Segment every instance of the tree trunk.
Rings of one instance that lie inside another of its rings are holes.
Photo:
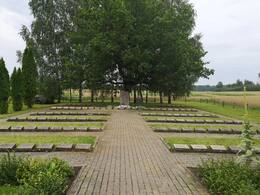
[[[70,87],[70,92],[69,101],[71,104],[72,100],[72,89]]]
[[[124,105],[129,106],[129,92],[128,91],[120,90],[120,105]]]
[[[171,93],[169,93],[168,96],[168,104],[171,104]]]
[[[82,87],[82,83],[80,83],[79,88],[79,103],[82,103],[82,89],[83,91]]]
[[[91,89],[91,103],[95,102],[94,101],[94,91],[95,90]]]
[[[137,101],[136,100],[136,90],[134,88],[134,103],[135,105]]]
[[[148,102],[148,97],[149,93],[148,95],[149,91],[147,89],[146,94],[146,105]]]
[[[114,101],[114,90],[112,88],[111,93],[111,102],[113,105]]]
[[[162,92],[159,92],[160,98],[160,104],[163,104],[163,101]]]
[[[142,104],[143,102],[143,97],[141,89],[139,89],[138,92],[141,99]]]

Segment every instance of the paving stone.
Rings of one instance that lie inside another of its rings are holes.
[[[73,148],[73,144],[58,144],[56,145],[55,146],[55,150],[60,151],[71,151]]]
[[[12,126],[10,130],[13,131],[18,131],[18,132],[23,130],[24,127],[20,126]]]
[[[35,146],[35,144],[21,144],[19,145],[15,148],[16,153],[17,152],[29,152],[33,151],[33,150]]]
[[[190,147],[186,144],[173,144],[173,149],[172,147],[173,151],[180,152],[190,152],[191,151]]]
[[[75,150],[78,151],[88,151],[86,152],[92,151],[92,145],[90,144],[76,144],[75,146]]]
[[[15,150],[13,149],[17,146],[16,145],[15,143],[7,143],[5,144],[0,144],[0,152],[5,152]]]
[[[237,154],[238,152],[242,152],[242,148],[237,146],[229,146],[229,149],[231,153]]]
[[[197,144],[191,144],[190,146],[192,150],[192,151],[197,152],[207,152],[210,150],[206,147],[208,146]]]
[[[227,153],[228,151],[228,150],[225,146],[221,145],[210,145],[211,150],[216,153]]]
[[[37,151],[41,151],[48,152],[53,150],[54,144],[38,144],[37,146],[36,144],[36,149]]]

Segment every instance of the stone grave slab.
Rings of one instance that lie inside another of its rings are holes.
[[[50,129],[50,127],[44,126],[39,126],[38,128],[37,126],[37,131],[49,131]]]
[[[36,146],[36,150],[38,151],[49,152],[53,150],[54,144],[39,144],[37,145]]]
[[[75,150],[78,151],[85,151],[89,152],[92,151],[92,145],[90,144],[76,144],[75,146]]]
[[[62,131],[69,132],[75,131],[75,128],[73,127],[63,127],[62,129],[64,130]]]
[[[239,152],[242,152],[242,148],[237,146],[229,146],[229,149],[231,153],[236,154]]]
[[[17,152],[32,152],[35,146],[35,144],[21,144],[19,145],[15,148],[16,153]]]
[[[7,131],[8,131],[12,128],[10,127],[0,127],[0,131],[4,132]]]
[[[81,131],[85,132],[89,129],[86,127],[77,127],[76,129],[77,131]]]
[[[183,128],[182,127],[181,132],[188,133],[193,133],[194,131],[194,129],[192,128]]]
[[[192,151],[197,152],[208,152],[209,150],[207,147],[207,146],[199,144],[192,144],[190,145],[192,150]]]
[[[228,150],[225,146],[221,145],[210,145],[211,151],[215,153],[227,153],[228,151]]]
[[[24,127],[24,131],[36,131],[37,129],[37,127],[35,126],[26,126],[28,127]]]
[[[216,128],[208,128],[208,133],[218,133],[216,134],[220,133],[220,130]]]
[[[21,126],[12,126],[10,130],[12,131],[19,132],[23,130],[25,128]]]
[[[173,144],[173,146],[172,150],[178,152],[190,152],[191,151],[190,147],[186,144]]]
[[[17,146],[16,145],[15,143],[7,143],[5,144],[0,144],[0,152],[5,152],[15,150],[13,149]]]
[[[55,146],[55,150],[60,151],[71,151],[73,148],[73,144],[58,144]]]
[[[256,147],[258,148],[254,148],[254,151],[256,154],[260,154],[260,147]]]
[[[195,120],[197,124],[198,123],[202,123],[201,124],[205,123],[205,120],[197,120],[199,119]]]
[[[202,128],[195,128],[195,133],[206,133],[208,131],[206,129]]]

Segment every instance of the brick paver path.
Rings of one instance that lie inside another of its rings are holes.
[[[97,148],[91,156],[89,161],[85,167],[83,167],[77,178],[74,182],[68,194],[106,194],[110,195],[115,194],[119,194],[123,195],[130,194],[169,194],[173,195],[182,194],[208,194],[205,190],[192,176],[191,172],[165,147],[159,138],[148,126],[142,118],[137,112],[129,111],[115,111],[107,123],[104,134],[100,138]]]

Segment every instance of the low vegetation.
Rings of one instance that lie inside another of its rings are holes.
[[[255,168],[251,168],[247,165],[239,164],[233,161],[229,160],[221,161],[212,161],[204,162],[199,168],[199,175],[203,183],[207,186],[210,193],[214,195],[220,195],[218,194],[225,195],[260,195],[260,167]]]
[[[59,195],[63,193],[68,189],[69,183],[70,178],[74,175],[74,170],[67,163],[56,158],[50,160],[32,159],[28,158],[18,157],[12,154],[8,154],[0,157],[0,194],[21,194],[32,195],[36,194],[51,195]]]

